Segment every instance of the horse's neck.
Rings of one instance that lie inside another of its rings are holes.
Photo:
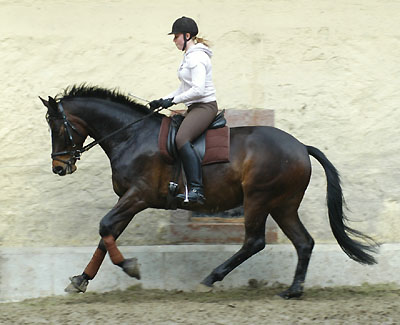
[[[116,132],[124,127],[128,124],[143,117],[143,114],[117,104],[101,101],[103,100],[81,101],[73,103],[75,104],[71,106],[71,113],[84,121],[87,125],[88,135],[97,141],[101,140],[114,132]],[[132,131],[131,127],[117,133],[113,136],[102,141],[101,141],[100,145],[109,156],[113,148],[130,138]]]

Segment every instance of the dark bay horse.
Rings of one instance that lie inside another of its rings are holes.
[[[285,299],[301,296],[314,241],[299,219],[298,209],[310,180],[311,172],[310,155],[317,159],[324,169],[327,177],[327,201],[330,226],[339,245],[348,256],[359,263],[372,264],[377,262],[371,254],[376,248],[375,242],[369,237],[347,226],[343,208],[344,203],[338,172],[322,152],[316,148],[303,144],[290,135],[275,127],[236,127],[231,129],[230,162],[204,166],[203,173],[206,205],[178,206],[183,209],[205,212],[219,212],[243,205],[245,218],[245,236],[243,245],[240,250],[210,273],[202,282],[203,288],[210,288],[215,281],[220,281],[232,270],[265,247],[265,227],[267,216],[271,215],[295,247],[299,258],[292,285],[279,295]],[[61,176],[72,173],[76,170],[76,161],[87,146],[83,147],[85,139],[89,136],[98,141],[111,163],[113,188],[119,199],[115,206],[100,220],[100,242],[92,258],[82,274],[71,278],[71,283],[68,288],[78,292],[85,292],[89,280],[94,278],[107,252],[113,263],[119,266],[129,275],[140,279],[136,258],[124,259],[115,242],[135,215],[146,208],[166,209],[167,200],[167,188],[173,173],[173,166],[164,162],[158,147],[158,135],[163,115],[135,102],[117,91],[83,85],[70,87],[55,98],[41,99],[47,109],[47,120],[51,128],[52,144],[52,172]],[[182,189],[182,179],[178,183]]]

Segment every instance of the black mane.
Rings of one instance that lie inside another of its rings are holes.
[[[144,114],[148,114],[152,111],[145,106],[138,103],[126,95],[122,94],[118,89],[110,89],[102,88],[98,86],[90,86],[84,84],[78,85],[68,86],[64,91],[56,96],[56,100],[66,100],[76,98],[94,98],[107,100],[124,105],[128,106],[131,108]],[[156,113],[153,115],[159,116],[163,116],[162,114]]]

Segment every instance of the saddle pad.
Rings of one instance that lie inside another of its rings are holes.
[[[228,126],[223,127],[215,129],[209,129],[206,131],[205,146],[206,148],[204,157],[202,161],[202,165],[206,165],[216,163],[229,162],[230,136],[230,130]],[[158,141],[160,151],[162,156],[168,163],[172,164],[174,161],[173,157],[168,153],[167,147],[168,133],[171,122],[171,119],[168,117],[164,117],[161,124]]]

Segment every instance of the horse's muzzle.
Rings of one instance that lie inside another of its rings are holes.
[[[66,169],[61,166],[56,166],[52,168],[53,172],[53,173],[58,174],[56,175],[62,176],[66,175]]]
[[[64,176],[68,174],[72,174],[78,168],[74,165],[55,165],[57,166],[53,166],[52,170],[54,174],[56,174],[60,176]]]

